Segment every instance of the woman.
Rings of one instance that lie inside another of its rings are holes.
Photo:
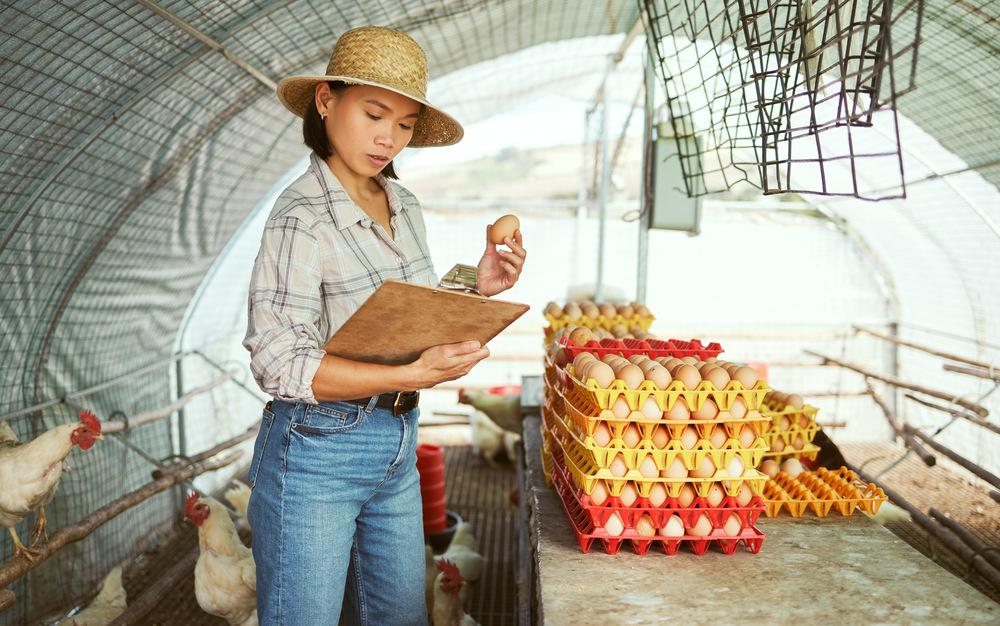
[[[278,83],[278,97],[289,110],[303,118],[304,140],[312,150],[308,171],[282,191],[267,222],[251,278],[245,346],[251,353],[251,369],[261,388],[274,398],[264,412],[249,471],[252,494],[247,515],[252,526],[259,623],[301,626],[336,624],[342,609],[349,624],[425,624],[422,511],[415,460],[418,390],[461,377],[490,353],[476,342],[432,347],[411,364],[394,366],[358,362],[328,355],[320,348],[384,280],[401,280],[434,286],[438,282],[430,259],[420,207],[414,195],[393,181],[392,159],[404,148],[454,144],[462,138],[462,126],[426,101],[426,59],[419,45],[401,31],[366,26],[349,31],[338,40],[325,75],[290,77]],[[519,232],[505,241],[511,252],[491,245],[487,226],[487,246],[478,268],[478,288],[487,296],[507,290],[518,280],[526,255]]]

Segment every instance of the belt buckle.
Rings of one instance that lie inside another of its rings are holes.
[[[404,393],[408,392],[396,392],[396,398],[393,405],[393,412],[396,417],[402,414],[401,405],[403,398]],[[419,399],[419,392],[411,392],[415,395],[412,396],[414,400]]]

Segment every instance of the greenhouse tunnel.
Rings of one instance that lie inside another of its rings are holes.
[[[999,449],[1000,259],[1000,8],[984,0],[923,0],[898,7],[892,42],[919,42],[899,59],[894,98],[871,128],[855,128],[850,141],[889,158],[830,160],[824,181],[854,181],[852,192],[813,194],[816,175],[803,167],[787,181],[789,193],[764,193],[753,168],[739,167],[740,147],[713,146],[726,186],[699,194],[700,220],[696,234],[645,228],[649,131],[679,121],[678,94],[692,99],[702,83],[670,71],[672,60],[701,49],[690,39],[665,35],[649,25],[658,7],[677,12],[679,4],[662,0],[153,1],[119,2],[38,0],[0,4],[0,184],[0,334],[0,421],[26,442],[88,410],[114,428],[90,450],[75,450],[46,510],[50,537],[150,482],[153,469],[177,478],[189,459],[238,437],[236,444],[201,462],[222,466],[175,481],[151,497],[121,509],[16,576],[0,570],[0,624],[52,623],[90,599],[110,569],[121,564],[129,587],[157,545],[196,530],[182,523],[186,493],[218,494],[247,469],[266,396],[255,383],[244,346],[250,273],[274,199],[309,163],[300,123],[274,96],[278,79],[296,74],[322,74],[338,35],[368,23],[405,31],[427,52],[429,99],[453,114],[467,130],[459,146],[404,151],[396,165],[400,183],[419,197],[438,278],[456,263],[476,264],[485,226],[506,212],[519,215],[529,256],[520,282],[500,298],[525,303],[532,309],[490,344],[492,356],[463,379],[422,393],[421,424],[463,412],[456,390],[512,385],[543,374],[545,305],[601,290],[606,298],[643,301],[654,315],[656,336],[721,342],[729,358],[766,365],[771,388],[799,393],[819,411],[819,423],[851,463],[924,509],[934,505],[971,528],[985,546],[1000,548]],[[909,521],[891,530],[959,576],[975,571]],[[483,624],[518,623],[515,608],[481,601],[470,613]],[[947,448],[929,468],[906,446],[905,432]],[[993,611],[1000,594],[985,574],[966,577]],[[907,467],[953,480],[929,493]],[[0,532],[0,568],[17,565],[12,538]],[[734,10],[739,3],[701,0],[707,15]],[[30,513],[16,529],[25,540],[36,518]],[[896,434],[876,399],[904,426]],[[886,196],[873,202],[859,187]]]

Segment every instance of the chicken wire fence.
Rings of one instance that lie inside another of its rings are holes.
[[[725,0],[643,0],[649,23],[648,40],[667,90],[669,118],[676,140],[687,193],[693,196],[729,189],[741,181],[749,182],[767,194],[790,192],[853,196],[873,200],[905,196],[895,99],[913,88],[923,1],[858,0]],[[860,185],[855,171],[877,161],[893,161],[897,166],[889,193]],[[879,135],[872,142],[865,130],[877,124],[888,131],[889,141]],[[916,25],[904,33],[899,24],[905,20]],[[844,161],[849,167],[830,167]]]

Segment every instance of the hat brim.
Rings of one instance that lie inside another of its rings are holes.
[[[414,127],[413,135],[406,147],[425,147],[446,146],[458,143],[464,135],[464,128],[452,117],[425,100],[387,85],[347,76],[312,75],[286,77],[278,83],[276,90],[278,98],[287,109],[298,116],[303,117],[310,101],[314,97],[316,85],[322,81],[339,81],[356,85],[365,85],[383,88],[421,103],[424,107]]]

